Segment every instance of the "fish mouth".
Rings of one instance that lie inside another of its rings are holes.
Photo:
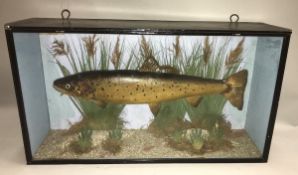
[[[56,91],[60,92],[60,94],[61,96],[65,94],[67,94],[65,90],[59,87],[54,85],[53,87]]]
[[[53,86],[53,88],[57,91],[61,93],[60,95],[63,96],[61,95],[68,94],[68,93],[65,89],[61,88],[58,84],[60,84],[56,81],[58,80],[54,81]]]

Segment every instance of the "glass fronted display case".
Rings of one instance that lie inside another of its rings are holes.
[[[260,23],[189,22],[148,21],[92,20],[73,19],[68,21],[57,19],[42,19],[34,18],[5,25],[19,111],[27,160],[28,164],[74,163],[124,163],[211,162],[262,162],[267,161],[279,97],[291,30]]]

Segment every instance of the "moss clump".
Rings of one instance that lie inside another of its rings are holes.
[[[123,134],[121,129],[120,128],[116,128],[116,129],[109,131],[108,136],[102,143],[102,147],[107,151],[108,151],[113,154],[119,153],[121,151],[122,139],[122,134]]]
[[[87,153],[91,151],[92,149],[92,130],[90,129],[85,128],[81,130],[76,140],[72,142],[71,141],[70,147],[73,152],[80,154]]]

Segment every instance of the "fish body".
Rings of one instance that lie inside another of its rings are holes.
[[[236,107],[241,110],[243,106],[243,97],[246,84],[247,74],[247,70],[243,70],[233,75],[226,80],[218,80],[206,79],[194,76],[183,75],[179,75],[171,73],[165,73],[147,72],[124,70],[116,70],[112,71],[96,71],[84,72],[55,80],[53,85],[55,89],[70,96],[79,97],[97,102],[99,104],[113,103],[118,104],[138,104],[147,103],[155,107],[162,102],[183,98],[187,98],[190,103],[196,104],[203,95],[222,94]]]

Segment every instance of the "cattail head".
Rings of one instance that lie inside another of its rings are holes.
[[[234,64],[239,62],[240,61],[240,57],[243,51],[243,44],[245,40],[245,38],[242,38],[234,49],[230,51],[230,52],[225,61],[225,65],[228,66],[230,66]]]
[[[180,36],[176,36],[175,41],[175,43],[173,43],[174,53],[175,58],[178,58],[181,54],[180,40]]]
[[[210,58],[212,52],[210,40],[209,42],[209,36],[207,36],[204,41],[203,54],[203,59],[205,63],[206,64],[207,64]]]
[[[153,52],[151,47],[150,46],[149,42],[145,40],[147,39],[142,35],[141,40],[141,55],[146,59],[150,57],[153,57]]]
[[[84,43],[85,47],[87,51],[87,54],[89,58],[94,58],[96,51],[96,44],[98,41],[98,39],[95,34],[91,36],[88,36],[82,39]]]
[[[121,53],[120,46],[120,38],[118,35],[117,40],[115,44],[114,49],[115,50],[113,50],[111,62],[112,62],[115,68],[116,69],[120,68],[119,67],[120,60],[122,52]]]
[[[56,39],[55,39],[52,44],[51,47],[51,52],[54,57],[58,56],[67,55],[69,48],[68,44],[66,44],[62,41],[60,41]]]

